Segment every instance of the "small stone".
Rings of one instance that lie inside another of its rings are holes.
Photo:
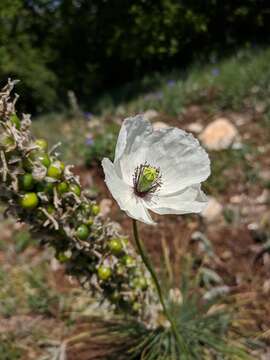
[[[158,122],[154,122],[153,125],[153,129],[155,130],[164,129],[169,127],[166,123],[159,121]]]
[[[257,197],[256,202],[259,204],[264,204],[268,203],[269,197],[269,191],[266,189],[264,189],[261,194],[261,195]]]
[[[203,210],[202,215],[206,222],[212,222],[218,220],[221,215],[223,210],[223,206],[214,198],[211,198],[210,196],[209,201],[207,207]]]
[[[270,279],[267,279],[263,284],[263,293],[267,295],[268,294],[270,293]]]
[[[104,217],[106,217],[111,211],[112,204],[112,200],[110,199],[102,199],[99,205],[100,207],[100,215]]]
[[[249,223],[247,226],[248,230],[253,231],[257,231],[259,230],[259,226],[258,223],[252,222],[254,223]]]
[[[218,118],[218,119],[209,124],[205,129],[200,136],[200,139],[205,147],[206,147],[210,150],[220,150],[229,148],[235,139],[238,133],[236,128],[228,119],[224,118]]]
[[[159,114],[156,110],[152,109],[150,109],[143,113],[145,119],[148,120],[150,120],[159,116]]]
[[[267,151],[267,147],[265,146],[258,146],[257,149],[259,153],[263,154]]]
[[[255,108],[256,112],[260,113],[261,114],[265,112],[267,107],[266,103],[262,102],[258,102],[255,104]]]
[[[235,204],[239,204],[243,202],[244,198],[244,196],[242,195],[233,195],[235,196],[231,196],[230,199],[230,203]]]
[[[194,122],[194,123],[189,124],[187,128],[187,130],[197,134],[201,132],[202,132],[203,128],[202,124]]]
[[[225,261],[231,259],[232,257],[232,252],[229,250],[224,250],[226,251],[222,252],[221,257],[221,259]]]

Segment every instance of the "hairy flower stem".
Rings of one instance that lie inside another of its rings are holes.
[[[133,233],[137,248],[143,262],[151,275],[153,281],[155,285],[158,295],[161,304],[165,315],[171,325],[171,328],[174,334],[176,341],[178,345],[178,349],[181,354],[181,359],[186,359],[185,354],[186,345],[184,341],[178,331],[174,320],[172,316],[168,310],[166,306],[163,293],[155,270],[144,246],[144,245],[139,236],[137,224],[136,220],[133,219]],[[183,350],[184,354],[182,354]]]

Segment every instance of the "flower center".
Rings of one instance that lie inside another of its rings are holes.
[[[148,193],[152,193],[156,191],[161,185],[161,178],[160,169],[149,165],[149,164],[146,163],[136,167],[133,179],[135,194],[141,197],[145,197]]]

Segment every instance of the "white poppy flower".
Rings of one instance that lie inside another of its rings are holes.
[[[169,128],[153,130],[152,125],[140,115],[124,119],[119,135],[116,147],[114,164],[108,158],[103,159],[102,164],[105,174],[105,181],[110,191],[122,210],[126,212],[129,216],[148,224],[154,224],[148,209],[158,214],[181,214],[201,212],[207,204],[207,198],[201,189],[200,183],[208,178],[210,171],[210,163],[208,155],[193,136],[177,128]]]

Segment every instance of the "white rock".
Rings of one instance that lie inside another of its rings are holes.
[[[242,203],[245,197],[242,193],[241,195],[234,195],[230,197],[230,203],[234,204],[238,204]]]
[[[215,198],[211,197],[210,196],[209,201],[207,206],[204,210],[201,215],[205,220],[207,222],[211,222],[215,221],[221,216],[223,209],[223,207]]]
[[[267,204],[269,199],[269,191],[266,189],[264,189],[261,194],[261,195],[258,196],[256,200],[257,203],[260,204]]]
[[[253,223],[249,223],[247,226],[248,230],[253,231],[258,231],[259,229],[259,224],[254,222]]]
[[[154,122],[153,125],[154,130],[157,130],[166,128],[170,127],[165,123],[160,121],[156,122]]]
[[[218,118],[207,126],[200,136],[200,139],[205,147],[206,147],[210,150],[220,150],[228,148],[232,144],[236,137],[238,133],[236,128],[228,119],[224,118]]]
[[[268,279],[264,281],[263,286],[263,293],[265,294],[269,294],[270,290],[270,280]]]
[[[258,146],[257,149],[259,153],[263,154],[267,151],[267,147],[262,145],[263,146]]]
[[[194,123],[189,124],[187,128],[187,130],[197,134],[201,132],[202,132],[203,128],[202,124],[194,122]]]
[[[159,114],[156,110],[152,109],[147,110],[146,112],[144,112],[143,116],[144,114],[145,119],[150,120],[158,116]]]
[[[257,102],[255,105],[255,110],[259,113],[261,114],[265,112],[267,107],[266,103],[262,102]]]

